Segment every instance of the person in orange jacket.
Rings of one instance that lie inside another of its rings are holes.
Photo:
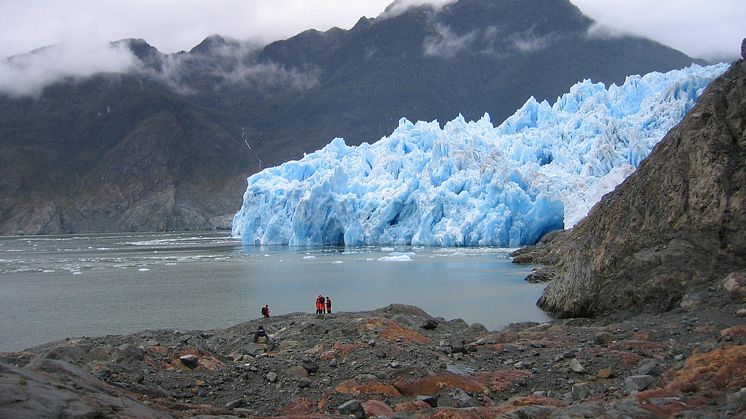
[[[320,293],[316,300],[316,314],[323,314],[324,310],[324,306],[325,300],[324,298]]]

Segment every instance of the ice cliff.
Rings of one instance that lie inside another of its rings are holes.
[[[441,127],[437,121],[412,123],[404,118],[392,134],[372,144],[348,147],[340,137],[298,161],[291,161],[250,176],[242,207],[233,219],[233,234],[247,244],[334,245],[364,245],[403,244],[445,246],[514,246],[535,243],[546,231],[575,225],[602,196],[624,180],[693,105],[708,83],[728,69],[726,64],[703,67],[695,65],[681,70],[628,77],[623,85],[606,87],[588,80],[578,83],[552,105],[531,98],[512,116],[495,128],[487,114],[474,123],[458,117]]]

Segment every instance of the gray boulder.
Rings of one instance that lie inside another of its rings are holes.
[[[309,374],[313,374],[317,372],[319,369],[319,364],[314,361],[308,358],[304,358],[301,365]]]
[[[634,376],[630,376],[625,378],[625,386],[628,392],[632,393],[642,391],[648,388],[655,381],[655,377],[648,375],[636,375]]]
[[[253,343],[248,343],[239,349],[240,353],[254,357],[261,354],[266,352],[266,348],[265,345],[261,345]]]
[[[137,417],[170,418],[171,416],[148,407],[129,397],[124,392],[101,381],[92,375],[65,361],[48,359],[36,360],[23,368],[0,362],[0,418],[72,417],[106,417],[114,412],[121,417]]]
[[[746,272],[742,271],[730,273],[725,279],[723,285],[731,299],[735,301],[742,302],[746,302]]]
[[[637,375],[647,375],[656,376],[660,374],[659,367],[659,362],[654,359],[647,359],[640,362],[637,369]]]
[[[572,386],[571,392],[574,400],[580,400],[585,399],[589,395],[590,391],[589,385],[586,383],[577,383]]]
[[[426,320],[422,322],[421,327],[422,328],[426,330],[432,330],[438,327],[438,322],[434,319],[426,319]]]
[[[572,371],[576,373],[581,374],[585,373],[585,369],[582,365],[577,359],[578,358],[572,358],[569,363],[569,369]]]
[[[189,355],[184,355],[179,358],[182,363],[183,364],[188,367],[188,368],[193,369],[197,367],[199,361],[197,356],[196,355],[188,354]]]
[[[357,400],[350,400],[340,405],[338,409],[341,414],[346,415],[353,415],[357,418],[364,419],[365,417],[365,412],[363,407],[361,403]]]

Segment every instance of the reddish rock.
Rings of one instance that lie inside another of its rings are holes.
[[[711,324],[700,324],[695,327],[694,330],[699,333],[706,334],[716,334],[716,328]]]
[[[659,342],[636,340],[624,340],[622,341],[618,341],[611,344],[609,348],[620,350],[649,352],[664,351],[668,347],[664,344]]]
[[[411,329],[400,325],[394,321],[386,320],[379,335],[380,339],[391,342],[394,342],[401,338],[403,341],[424,344],[428,344],[431,340],[413,329]]]
[[[537,344],[547,348],[556,347],[562,347],[566,345],[565,338],[562,336],[564,332],[562,328],[552,328],[540,331],[522,331],[504,330],[499,332],[492,337],[497,343],[495,347],[499,351],[504,347],[499,344],[515,344],[515,346]]]
[[[642,392],[637,395],[639,400],[663,397],[677,397],[689,393],[702,393],[716,396],[728,391],[736,391],[746,386],[746,345],[724,347],[702,354],[689,357],[682,368],[677,370],[670,370],[665,373],[661,382],[667,384],[662,388]]]
[[[706,400],[693,399],[689,398],[670,398],[664,397],[662,398],[652,398],[648,399],[643,403],[639,403],[638,406],[652,413],[654,417],[667,418],[676,417],[678,413],[687,410],[697,410],[698,407],[706,404]]]
[[[381,417],[393,417],[395,413],[393,409],[385,403],[381,401],[375,400],[370,400],[363,403],[362,404],[366,417],[374,416]]]
[[[340,393],[354,396],[375,394],[393,397],[399,397],[402,395],[397,388],[390,384],[379,382],[358,383],[354,378],[343,382],[338,385],[335,390]]]
[[[316,348],[311,352],[319,354],[319,358],[325,361],[328,361],[334,358],[340,357],[343,358],[347,357],[348,355],[361,349],[367,347],[367,344],[361,342],[347,343],[341,343],[337,342],[328,350],[324,350],[323,347]]]
[[[619,367],[624,368],[629,368],[634,366],[638,364],[642,360],[643,356],[640,355],[633,352],[615,352],[616,358],[620,359],[619,360]]]
[[[734,326],[721,330],[720,335],[722,337],[728,336],[733,337],[746,337],[746,324],[743,324]]]
[[[306,415],[311,413],[313,408],[313,404],[308,398],[304,397],[299,397],[291,400],[289,404],[284,407],[280,409],[279,413],[283,415]]]
[[[438,408],[435,413],[429,416],[429,418],[434,419],[483,419],[484,417],[478,413],[477,409],[462,409],[445,407],[443,408]]]
[[[431,374],[413,382],[405,382],[401,379],[394,383],[402,394],[410,396],[423,395],[433,395],[444,388],[459,388],[467,392],[474,393],[482,393],[486,388],[482,381],[470,376],[463,376],[447,372],[438,374]]]
[[[329,392],[325,392],[320,398],[318,403],[317,404],[317,409],[320,411],[325,411],[329,404],[330,399],[332,395],[333,394]]]
[[[518,410],[522,410],[524,414],[515,415],[518,417],[548,418],[550,413],[556,408],[568,406],[566,402],[551,398],[539,396],[521,396],[512,398],[505,402],[497,406],[486,407],[478,409],[478,412],[485,418],[502,417],[506,414]],[[532,409],[530,413],[525,411],[527,407],[532,407],[533,405],[538,409]]]
[[[508,406],[519,406],[540,405],[553,406],[558,407],[562,407],[567,406],[566,402],[552,398],[540,396],[522,396],[518,397],[512,398],[505,403],[501,404],[501,406],[507,405]]]
[[[506,345],[504,344],[499,343],[491,346],[492,349],[499,352],[504,350],[505,348],[506,350]]]
[[[649,331],[638,331],[640,332],[636,332],[631,336],[635,339],[633,340],[644,341],[650,341],[654,339],[653,334]]]
[[[416,401],[405,402],[394,405],[394,411],[398,413],[413,413],[421,411],[430,410],[431,406],[427,403],[423,401],[416,400]]]
[[[529,371],[509,370],[503,370],[501,371],[494,371],[490,373],[484,373],[479,375],[489,387],[492,391],[499,392],[504,391],[511,387],[514,383],[521,382],[533,375]]]
[[[601,379],[605,379],[613,377],[614,375],[612,368],[601,368],[597,373],[597,377]]]

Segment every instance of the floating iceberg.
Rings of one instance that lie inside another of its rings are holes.
[[[552,105],[531,98],[512,116],[495,128],[486,114],[477,122],[467,122],[460,116],[441,127],[437,121],[413,123],[403,118],[391,136],[353,148],[338,137],[321,150],[250,176],[241,209],[234,217],[232,233],[246,244],[348,245],[515,246],[534,243],[547,231],[570,227],[582,219],[600,198],[624,180],[672,127],[680,121],[709,82],[727,70],[727,64],[704,67],[695,65],[682,70],[628,77],[623,85],[608,87],[587,80],[577,84]]]

